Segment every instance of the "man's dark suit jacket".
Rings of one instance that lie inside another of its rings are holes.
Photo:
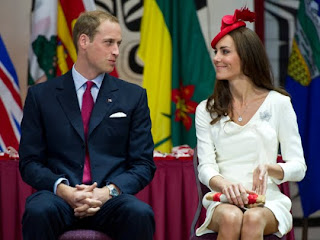
[[[141,190],[152,180],[155,170],[155,165],[153,159],[153,142],[151,134],[151,124],[145,89],[135,85],[105,74],[100,90],[93,109],[89,125],[88,138],[88,147],[90,156],[92,180],[97,182],[99,187],[103,187],[106,183],[111,182],[118,186],[123,193],[134,194]],[[54,183],[60,178],[68,178],[71,187],[81,183],[84,165],[86,146],[82,119],[71,70],[65,75],[34,86],[29,89],[24,108],[24,114],[21,126],[22,133],[19,150],[20,160],[20,170],[23,180],[37,190],[46,190],[53,191]],[[118,115],[124,113],[127,117],[109,117],[113,114]]]

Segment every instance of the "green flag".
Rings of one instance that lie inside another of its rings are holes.
[[[153,134],[156,146],[161,149],[161,145],[176,146],[186,144],[194,148],[196,144],[196,136],[194,123],[195,111],[197,104],[208,97],[213,91],[215,76],[215,72],[201,29],[198,19],[194,0],[144,0],[144,12],[141,30],[141,43],[139,51],[141,57],[145,63],[143,83],[147,90],[149,101],[155,105],[149,105],[151,113],[153,125]],[[163,87],[167,88],[171,99],[164,99],[164,96],[156,93],[159,91],[159,82],[163,82]],[[163,131],[160,132],[156,130],[162,128],[161,124],[166,124],[166,119],[170,119],[168,135],[158,137]],[[156,71],[148,71],[149,66],[151,68],[155,66],[160,69],[163,68],[165,73],[170,71],[169,75],[165,74],[159,77],[159,74],[151,75]],[[169,103],[168,112],[160,112],[157,102]],[[156,59],[158,47],[171,51],[170,53],[162,52]],[[166,66],[167,61],[171,63],[170,67]],[[163,55],[170,58],[165,61]],[[161,18],[153,18],[160,14]],[[169,39],[165,34],[169,33]],[[162,58],[160,62],[156,60]],[[159,31],[160,28],[165,30]],[[160,26],[163,22],[164,26]],[[166,147],[166,151],[170,150]],[[161,117],[162,121],[158,120]]]

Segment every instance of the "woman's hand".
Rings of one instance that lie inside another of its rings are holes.
[[[246,189],[242,184],[238,183],[233,183],[227,180],[220,176],[214,176],[216,177],[211,178],[210,183],[211,188],[216,191],[219,192],[223,193],[227,198],[229,203],[232,204],[236,205],[242,208],[243,208],[245,204],[248,204],[248,199],[247,194],[254,194],[255,192]]]
[[[257,166],[253,172],[253,182],[252,191],[253,191],[258,194],[263,195],[265,195],[267,187],[268,173],[268,165],[266,164],[261,164]]]
[[[230,204],[233,204],[238,206],[242,208],[244,208],[245,204],[248,204],[248,199],[247,194],[252,193],[254,192],[245,189],[243,185],[239,183],[235,184],[236,183],[230,183],[230,182],[225,184],[224,185],[221,190],[221,191],[227,198]]]

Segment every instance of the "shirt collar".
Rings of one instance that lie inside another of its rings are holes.
[[[75,69],[74,65],[73,64],[72,71],[72,75],[74,80],[76,91],[77,91],[89,80],[84,77]],[[105,75],[105,73],[102,73],[92,80],[95,84],[98,89],[100,89],[103,79]]]

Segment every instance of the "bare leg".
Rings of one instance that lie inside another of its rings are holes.
[[[237,206],[229,204],[220,204],[214,211],[211,222],[208,226],[208,228],[216,232],[218,232],[218,240],[238,240],[240,237],[243,214],[243,212]]]
[[[271,211],[267,208],[263,208],[257,207],[258,208],[253,208],[246,211],[243,216],[243,222],[241,232],[241,240],[261,240],[263,239],[263,235],[266,235],[274,233],[278,231],[278,223],[275,217]]]

